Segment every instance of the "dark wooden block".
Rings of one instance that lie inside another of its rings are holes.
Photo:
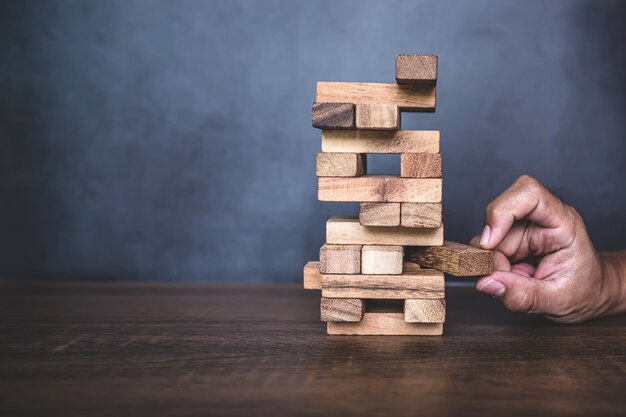
[[[315,102],[312,107],[312,126],[321,129],[356,129],[356,108],[355,104],[349,103],[323,103]]]

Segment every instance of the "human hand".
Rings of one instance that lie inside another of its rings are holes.
[[[620,307],[623,286],[620,277],[610,272],[610,268],[595,249],[587,233],[583,220],[575,209],[563,203],[534,178],[526,175],[520,177],[503,193],[487,206],[485,224],[482,235],[474,237],[470,244],[494,251],[494,272],[478,280],[475,285],[478,290],[500,300],[510,310],[519,312],[540,313],[557,322],[566,323],[580,322],[597,316],[617,312]]]

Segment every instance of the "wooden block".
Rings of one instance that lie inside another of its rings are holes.
[[[442,196],[442,179],[402,178],[396,176],[382,175],[367,175],[365,176],[348,178],[336,177],[318,177],[318,200],[323,201],[365,202],[427,202],[440,203]]]
[[[366,154],[346,153],[317,153],[316,162],[316,175],[319,177],[355,177],[364,175],[366,172]]]
[[[405,322],[403,313],[365,312],[361,321],[356,323],[340,322],[327,322],[327,334],[332,335],[389,335],[406,336],[410,335],[417,336],[437,336],[443,334],[443,323],[409,323]]]
[[[322,274],[322,296],[330,298],[386,299],[440,299],[445,298],[445,282],[443,273],[435,270],[421,269],[414,272],[397,275],[330,275]]]
[[[359,221],[362,226],[400,226],[401,216],[401,203],[360,203],[359,214]]]
[[[406,322],[417,323],[441,323],[445,322],[445,299],[434,300],[432,299],[407,299],[404,303],[404,319]]]
[[[420,228],[436,228],[441,226],[442,222],[442,203],[401,203],[401,227]]]
[[[350,244],[346,245],[324,244],[320,249],[320,273],[325,274],[359,274],[361,271],[361,245],[354,245]]]
[[[389,245],[412,246],[434,246],[443,244],[443,224],[440,228],[426,229],[416,229],[397,227],[373,227],[363,226],[359,224],[358,219],[354,218],[332,217],[326,222],[326,241],[330,244],[357,245]]]
[[[394,104],[400,107],[401,111],[434,111],[436,106],[436,87],[431,85],[424,85],[412,84],[400,86],[399,84],[347,82],[328,82],[318,81],[316,88],[316,102],[323,102],[345,103],[366,104]]]
[[[385,104],[358,104],[356,107],[356,128],[364,130],[398,130],[400,127],[400,113],[397,105]]]
[[[454,242],[445,241],[443,246],[439,246],[423,248],[407,248],[406,250],[408,259],[418,263],[423,266],[427,266],[455,276],[466,276],[489,275],[493,270],[493,252]]]
[[[384,275],[398,275],[403,273],[403,263],[404,253],[403,246],[364,245],[361,251],[361,274]]]
[[[433,85],[437,83],[438,61],[438,57],[434,55],[408,55],[403,54],[396,55],[395,70],[395,74],[396,82],[400,84],[429,84]]]
[[[320,305],[321,321],[334,322],[357,322],[362,320],[364,309],[364,301],[359,299],[326,298],[322,297]]]
[[[442,178],[442,162],[440,154],[428,153],[406,153],[401,155],[401,177],[418,178]]]
[[[312,108],[312,123],[313,127],[321,129],[356,129],[356,120],[355,116],[356,108],[354,103],[334,103],[314,102]]]
[[[321,282],[320,263],[317,261],[310,261],[304,266],[303,273],[303,277],[304,289],[311,289],[309,290],[317,289],[321,289]]]
[[[409,273],[413,272],[418,271],[421,269],[420,265],[414,262],[406,261],[406,259],[403,263],[403,273]],[[320,287],[318,288],[321,288],[321,273],[320,276],[320,284],[319,282]]]
[[[408,153],[440,153],[440,131],[434,131],[406,130],[388,131],[350,130],[344,131],[332,130],[322,130],[322,152],[351,153],[397,154]]]

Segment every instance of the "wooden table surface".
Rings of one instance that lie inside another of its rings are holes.
[[[0,285],[0,416],[36,415],[43,416],[100,415],[201,416],[362,415],[520,415],[626,415],[626,317],[608,318],[577,326],[556,325],[542,318],[508,313],[496,301],[464,288],[447,288],[448,314],[444,337],[327,336],[319,317],[319,293],[305,291],[294,285],[239,285],[235,286],[146,284]]]

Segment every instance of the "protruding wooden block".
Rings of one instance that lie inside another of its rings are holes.
[[[401,203],[401,218],[400,223],[402,227],[417,228],[439,228],[442,224],[442,203]]]
[[[406,248],[407,258],[418,263],[423,266],[427,266],[455,276],[468,276],[489,275],[493,270],[493,252],[454,242],[445,241],[443,246],[438,246],[422,248]]]
[[[356,128],[363,130],[398,130],[400,127],[400,112],[397,105],[385,104],[358,104],[356,107]]]
[[[396,56],[395,70],[396,76],[396,82],[400,84],[429,84],[433,85],[437,83],[438,61],[438,57],[434,55],[412,55],[402,54]]]
[[[438,336],[443,334],[443,323],[409,323],[405,322],[403,313],[365,312],[361,321],[356,323],[340,322],[327,322],[327,334],[332,335],[366,335],[427,336]]]
[[[441,202],[442,194],[442,179],[402,178],[396,176],[380,175],[368,175],[359,177],[348,178],[334,177],[318,177],[318,200],[323,201],[370,202]]]
[[[313,127],[321,129],[356,129],[356,108],[354,103],[337,103],[315,102],[312,107],[312,123]]]
[[[398,275],[403,273],[403,261],[404,255],[403,246],[391,245],[393,246],[371,245],[364,245],[361,251],[361,274],[384,275]]]
[[[440,299],[445,298],[445,282],[443,273],[429,269],[421,269],[414,272],[397,275],[330,275],[322,274],[322,296],[330,298],[386,299]]]
[[[349,244],[345,245],[325,244],[320,249],[320,273],[325,274],[359,274],[361,271],[361,245],[355,245]]]
[[[357,218],[331,217],[326,224],[326,243],[331,244],[356,245],[389,245],[412,246],[433,246],[443,244],[443,224],[440,228],[426,229],[416,229],[397,227],[370,227],[360,225]]]
[[[303,271],[303,279],[304,289],[311,289],[309,290],[317,289],[321,289],[321,280],[320,263],[317,261],[310,261],[304,266]]]
[[[440,153],[440,131],[434,131],[406,130],[388,131],[345,130],[322,130],[322,152],[359,153],[388,154],[417,153]]]
[[[441,323],[445,322],[445,299],[434,300],[432,299],[407,299],[404,303],[404,319],[406,322],[417,323]]]
[[[362,320],[364,309],[364,301],[360,299],[326,298],[322,296],[320,305],[321,321],[334,322],[357,322]]]
[[[401,155],[401,177],[410,178],[442,178],[442,163],[441,154],[427,153],[406,153]]]
[[[366,174],[366,154],[348,153],[317,153],[316,162],[316,175],[319,177],[356,177]]]
[[[401,211],[400,209],[401,203],[360,203],[359,216],[359,221],[362,226],[400,226],[401,216]]]
[[[316,88],[316,102],[331,102],[365,104],[394,104],[400,107],[401,111],[434,111],[436,106],[436,87],[431,85],[423,85],[413,84],[400,86],[397,84],[349,82],[328,82],[318,81]]]

